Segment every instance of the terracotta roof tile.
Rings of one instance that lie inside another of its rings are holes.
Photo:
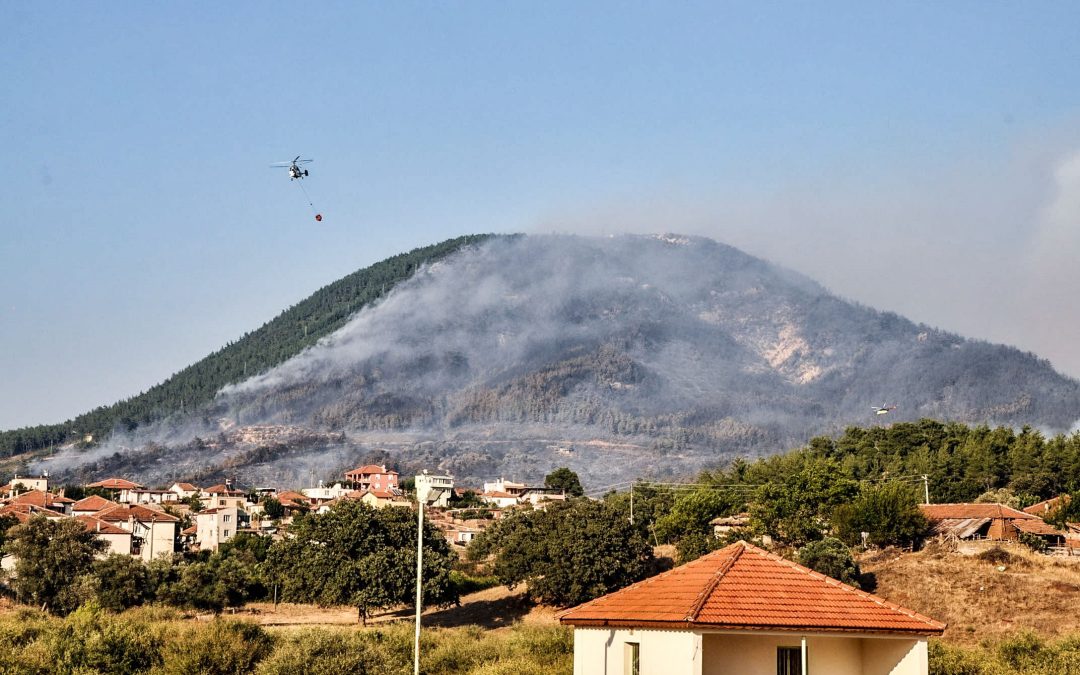
[[[996,519],[1027,519],[1036,518],[1036,516],[996,503],[961,503],[957,504],[922,504],[918,506],[928,520],[989,518]]]
[[[1037,515],[1045,514],[1057,508],[1063,504],[1068,504],[1070,499],[1070,495],[1066,494],[1045,500],[1024,508],[1023,511],[1028,514]]]
[[[378,474],[388,475],[393,474],[397,476],[398,472],[391,470],[387,470],[385,466],[375,465],[364,465],[346,473],[346,475],[350,475],[361,474],[365,475]]]
[[[180,519],[162,511],[153,510],[139,505],[134,505],[130,506],[119,506],[103,510],[96,513],[95,517],[108,521],[128,521],[130,517],[142,522],[152,521],[159,522],[179,522]]]
[[[100,534],[119,534],[130,535],[131,533],[119,527],[89,515],[75,516],[85,526],[88,531]]]
[[[945,624],[859,590],[743,542],[738,542],[692,562],[569,610],[559,616],[561,623],[578,626],[624,626],[688,628],[723,628],[737,630],[811,630],[825,632],[845,632],[850,631],[941,635]]]
[[[96,512],[106,508],[120,506],[116,503],[97,495],[92,495],[75,503],[72,508],[73,511],[87,511]]]
[[[145,486],[120,478],[110,478],[104,480],[89,484],[85,487],[94,488],[117,489],[137,489],[142,488]]]

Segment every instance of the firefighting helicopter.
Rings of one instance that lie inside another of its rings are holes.
[[[301,179],[309,175],[308,170],[301,168],[301,165],[311,163],[313,159],[302,159],[299,155],[291,161],[273,163],[270,166],[274,168],[287,168],[291,180]]]
[[[889,413],[897,408],[896,404],[891,406],[885,405],[881,406],[871,406],[874,410],[876,415],[884,415]]]
[[[300,167],[314,161],[311,159],[302,159],[299,154],[293,160],[284,162],[277,162],[269,165],[274,168],[287,168],[291,180],[300,180],[309,175],[309,170]],[[323,221],[323,216],[316,209],[302,182],[297,183],[304,194],[304,196],[314,214],[315,220],[319,222]]]

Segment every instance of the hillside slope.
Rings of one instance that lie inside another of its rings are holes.
[[[863,571],[873,573],[877,583],[875,593],[892,601],[945,622],[949,625],[944,636],[947,641],[971,645],[987,639],[1001,638],[1020,631],[1032,631],[1044,637],[1059,637],[1080,632],[1080,616],[1074,610],[1080,600],[1080,559],[1050,557],[1024,551],[1022,547],[1009,545],[1006,560],[988,559],[935,550],[899,555],[887,555],[874,562],[863,564]]]
[[[103,406],[65,422],[0,432],[0,458],[80,439],[87,434],[101,439],[118,427],[128,431],[178,412],[185,406],[196,407],[210,401],[221,388],[278,365],[340,328],[360,309],[386,294],[399,282],[408,278],[421,266],[438,260],[466,245],[484,240],[487,234],[460,237],[398,255],[353,273],[322,288],[260,327],[177,373],[143,393],[108,406]]]
[[[225,386],[207,406],[110,440],[102,449],[60,457],[50,467],[84,476],[123,469],[149,480],[230,472],[253,481],[288,481],[316,474],[327,477],[354,460],[378,456],[406,467],[436,467],[470,480],[506,473],[536,480],[554,465],[569,464],[598,483],[645,475],[680,475],[734,454],[775,453],[805,442],[809,437],[876,419],[870,406],[893,402],[900,407],[881,422],[929,417],[970,423],[1029,424],[1050,430],[1068,430],[1080,413],[1080,384],[1055,372],[1048,362],[1011,348],[970,340],[841,300],[812,281],[714,241],[671,236],[599,238],[534,236],[492,239],[426,265],[376,303],[367,305],[336,331],[285,362],[239,384]]]

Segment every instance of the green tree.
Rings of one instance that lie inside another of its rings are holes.
[[[574,497],[578,497],[583,496],[584,491],[577,473],[566,467],[560,467],[548,474],[545,478],[545,486],[549,488],[563,490],[566,495]]]
[[[272,520],[277,520],[283,517],[285,512],[284,508],[279,500],[273,497],[268,497],[262,501],[263,511],[266,517]]]
[[[414,514],[411,510],[398,508],[375,509],[358,502],[346,501],[337,504],[328,513],[311,515],[295,523],[289,538],[275,543],[270,549],[267,563],[272,580],[278,584],[285,601],[314,603],[321,606],[348,605],[357,607],[358,618],[365,623],[372,611],[415,601],[416,540],[417,530]],[[455,557],[441,532],[427,522],[424,529],[423,582],[423,597],[425,604],[445,604],[457,600],[456,591],[450,575]]]
[[[824,536],[834,509],[840,505],[852,501],[858,493],[858,484],[844,475],[835,461],[810,459],[801,470],[787,477],[767,483],[757,490],[751,509],[752,520],[758,530],[766,533],[779,541],[798,546],[820,539]]]
[[[113,554],[93,562],[92,581],[95,597],[102,608],[116,612],[139,605],[151,598],[153,594],[149,571],[142,561],[129,555]]]
[[[816,541],[810,542],[798,551],[798,562],[809,568],[855,587],[859,587],[860,570],[853,558],[847,545],[837,539],[829,537]]]
[[[661,542],[678,544],[683,538],[692,535],[712,535],[710,521],[719,516],[730,514],[743,506],[743,500],[732,493],[725,490],[710,488],[701,488],[678,496],[667,514],[657,519],[655,532]]]
[[[834,513],[833,521],[837,535],[849,545],[861,544],[861,532],[868,532],[868,543],[880,547],[891,545],[911,545],[921,540],[927,531],[928,523],[918,506],[917,493],[910,485],[899,483],[886,483],[879,486],[865,487],[853,502],[838,506]]]
[[[20,602],[42,607],[55,614],[64,615],[76,609],[84,599],[79,578],[90,572],[96,555],[106,547],[106,543],[96,538],[78,519],[52,520],[40,515],[33,517],[25,523],[11,528],[4,552],[15,557],[15,577],[10,584]]]
[[[520,511],[503,519],[484,532],[470,545],[469,556],[474,560],[494,556],[493,571],[500,581],[512,587],[525,582],[531,596],[547,604],[562,606],[577,604],[621,588],[645,577],[653,563],[652,551],[639,529],[631,525],[623,514],[605,503],[586,500],[575,500],[571,502],[553,504],[544,510]]]

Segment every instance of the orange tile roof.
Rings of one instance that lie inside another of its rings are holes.
[[[69,503],[73,500],[55,496],[49,493],[38,490],[32,490],[27,492],[22,493],[15,497],[11,498],[10,503],[15,504],[28,504],[41,507],[51,507],[55,504]]]
[[[1023,511],[1028,514],[1037,515],[1043,514],[1053,510],[1064,504],[1068,504],[1070,499],[1070,495],[1066,494],[1045,500],[1024,508]]]
[[[129,506],[119,506],[106,509],[95,514],[95,517],[109,521],[126,521],[130,518],[144,522],[148,521],[165,522],[179,522],[180,519],[162,511],[158,511],[138,505],[133,505]]]
[[[859,590],[744,542],[737,542],[687,564],[571,609],[559,615],[560,622],[567,625],[675,628],[719,628],[737,630],[762,630],[840,632],[862,632],[942,635],[945,624]]]
[[[86,528],[89,531],[98,534],[114,534],[132,535],[128,531],[97,518],[89,515],[75,516]]]
[[[1052,526],[1041,519],[1036,518],[1027,520],[1017,520],[1012,523],[1018,530],[1031,534],[1040,535],[1046,535],[1064,537],[1066,533]]]
[[[388,475],[392,474],[396,475],[398,472],[391,470],[387,470],[385,466],[375,465],[364,465],[346,473],[346,475],[365,474],[363,475],[379,474]]]
[[[89,484],[85,487],[94,488],[117,489],[135,489],[142,488],[145,486],[120,478],[110,478],[104,480]]]
[[[929,520],[991,518],[994,519],[1029,519],[1037,517],[998,503],[958,503],[956,504],[920,504],[919,507],[925,517]]]
[[[72,508],[73,511],[87,511],[96,512],[108,507],[119,506],[117,503],[109,500],[97,495],[92,495],[75,503]]]

